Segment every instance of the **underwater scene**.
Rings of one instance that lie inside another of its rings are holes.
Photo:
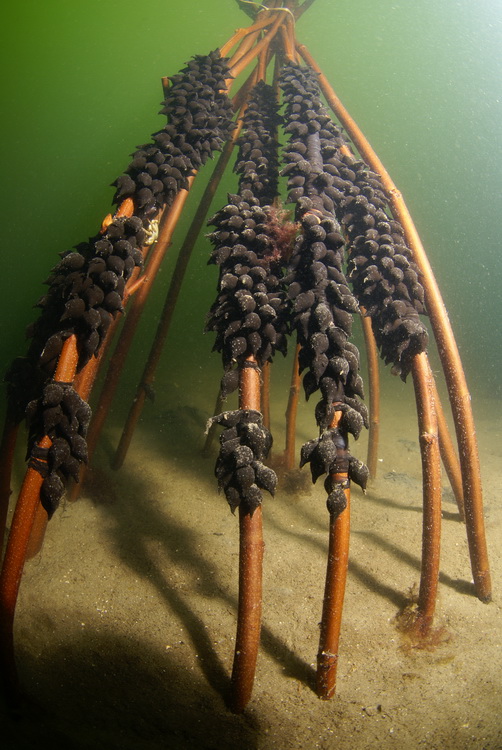
[[[502,5],[496,0],[268,0],[149,1],[26,2],[4,10],[1,206],[7,284],[0,298],[2,452],[0,456],[0,673],[0,745],[11,750],[59,746],[71,749],[332,749],[401,748],[495,750],[502,747],[501,491],[502,425],[502,326],[498,309],[502,279],[499,227],[502,189]]]

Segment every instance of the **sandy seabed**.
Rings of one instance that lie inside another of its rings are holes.
[[[418,583],[421,545],[421,470],[413,405],[398,387],[384,398],[378,476],[364,497],[358,488],[353,489],[350,564],[345,600],[336,697],[329,702],[317,699],[313,687],[326,559],[328,518],[322,481],[312,487],[307,468],[283,481],[274,498],[264,498],[265,563],[262,642],[252,700],[242,716],[230,713],[225,702],[233,653],[237,601],[238,523],[215,488],[213,460],[199,456],[205,419],[209,416],[203,394],[189,407],[157,404],[140,424],[123,470],[113,473],[107,464],[120,430],[111,423],[106,432],[93,471],[79,502],[66,502],[50,522],[43,551],[26,566],[16,618],[16,648],[24,705],[20,719],[2,713],[1,748],[132,749],[322,748],[327,749],[405,748],[494,750],[502,747],[502,639],[501,598],[502,560],[498,552],[502,521],[501,483],[501,403],[482,399],[474,402],[483,473],[487,533],[491,558],[494,600],[485,606],[473,594],[465,531],[444,478],[442,558],[436,625],[445,629],[434,650],[412,648],[396,629],[395,618]],[[300,414],[298,444],[315,436],[310,408]],[[279,453],[283,417],[272,413],[272,425]],[[366,446],[363,437],[352,451],[364,459]]]

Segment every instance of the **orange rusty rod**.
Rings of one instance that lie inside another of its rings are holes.
[[[484,524],[478,448],[472,411],[471,400],[457,346],[442,297],[420,238],[402,196],[360,129],[343,106],[317,64],[304,45],[296,46],[306,63],[318,73],[320,87],[329,105],[346,130],[360,153],[374,171],[378,173],[388,194],[393,214],[402,224],[407,242],[413,253],[414,260],[419,267],[426,296],[426,304],[445,375],[456,432],[462,473],[466,526],[475,593],[482,602],[491,602],[491,581]]]
[[[231,69],[244,55],[248,53],[250,49],[254,46],[259,35],[259,31],[257,31],[246,36],[230,59],[228,61],[228,65]]]
[[[220,47],[220,53],[221,57],[226,57],[232,48],[238,44],[241,43],[238,50],[234,55],[239,54],[243,44],[245,43],[249,37],[255,35],[260,31],[271,24],[273,20],[268,13],[266,16],[254,22],[251,26],[238,29],[230,39],[225,44]]]
[[[240,30],[241,32],[245,32],[244,37],[236,50],[228,61],[229,68],[233,67],[248,53],[255,43],[259,36],[260,32],[265,28],[273,23],[273,17],[267,15],[267,17],[264,16],[260,21],[255,23],[249,28]],[[223,52],[232,48],[226,45],[220,49],[221,56],[224,56]]]
[[[26,552],[26,560],[32,560],[42,549],[49,519],[47,513],[40,502],[36,509],[36,511]]]
[[[252,515],[239,508],[239,580],[238,617],[233,667],[231,680],[232,692],[230,699],[231,710],[236,713],[241,713],[251,698],[260,639],[262,599],[262,571],[264,544],[262,533],[262,509],[258,506]]]
[[[327,564],[320,637],[317,658],[316,690],[318,697],[327,701],[333,696],[336,686],[339,641],[348,566],[350,535],[350,485],[344,491],[347,503],[346,508],[336,516],[330,513],[328,558]],[[348,473],[333,474],[335,481],[348,482]],[[341,416],[341,412],[337,411],[330,427],[336,427]]]
[[[255,46],[235,63],[230,69],[230,75],[235,79],[265,47],[268,46],[276,34],[282,22],[281,14],[278,14],[278,18],[274,22],[269,30]]]
[[[262,571],[264,547],[262,529],[262,514],[260,505],[251,515],[241,504],[239,508],[239,584],[237,630],[231,684],[230,707],[233,712],[238,713],[243,711],[251,696],[253,685],[260,639],[262,599]],[[239,409],[247,409],[260,410],[260,374],[256,367],[243,367],[240,372]],[[246,361],[256,363],[255,357],[249,356]]]
[[[427,633],[432,623],[436,604],[439,570],[441,523],[441,475],[438,431],[431,372],[427,354],[423,352],[413,357],[412,372],[416,401],[419,431],[419,439],[422,461],[423,495],[422,561],[416,625],[422,635]]]
[[[10,531],[0,579],[0,659],[3,684],[8,702],[16,703],[18,691],[18,683],[14,652],[13,629],[15,611],[21,578],[24,567],[30,537],[40,501],[40,491],[43,480],[42,476],[34,469],[28,468],[26,472],[14,513]],[[49,448],[51,443],[49,438],[43,438],[38,445],[43,448]]]
[[[17,674],[14,655],[13,627],[16,603],[28,546],[33,525],[40,502],[40,491],[43,479],[40,473],[30,467],[26,471],[24,480],[15,509],[0,577],[0,659],[3,665],[2,674],[8,698],[12,699],[17,693]],[[54,376],[54,381],[73,382],[78,361],[77,340],[74,334],[65,340]],[[38,443],[39,448],[50,448],[51,439],[46,435]]]
[[[297,63],[297,56],[295,44],[294,20],[293,17],[288,14],[283,25],[281,25],[280,31],[283,49],[285,58],[293,63]]]
[[[271,44],[267,44],[261,51],[258,56],[258,62],[256,68],[256,80],[259,81],[261,80],[265,82],[266,80],[266,74],[267,68],[272,58],[275,53],[271,50]]]
[[[465,512],[463,495],[462,478],[460,464],[453,443],[436,385],[434,376],[432,382],[433,393],[438,423],[439,444],[442,460],[452,488],[457,504],[461,520],[465,522]]]
[[[261,398],[261,408],[263,416],[263,423],[266,428],[270,430],[270,392],[271,370],[271,362],[265,362],[262,368]]]
[[[369,426],[367,460],[367,464],[371,478],[375,480],[377,472],[378,451],[379,443],[380,413],[380,393],[379,370],[379,357],[370,317],[366,316],[365,310],[361,307],[361,318],[367,355],[369,396]]]
[[[256,71],[257,81],[265,81],[266,77],[266,72],[269,56],[270,47],[266,47],[259,53],[257,62]]]
[[[291,378],[288,401],[286,412],[286,434],[285,457],[285,468],[290,471],[295,467],[296,461],[295,457],[296,437],[296,420],[300,391],[301,378],[300,377],[298,359],[301,346],[298,343],[295,349]]]
[[[236,94],[232,97],[232,105],[235,111],[239,110],[247,100],[250,90],[254,86],[258,79],[258,69],[257,71],[258,65],[255,68],[238,90]]]

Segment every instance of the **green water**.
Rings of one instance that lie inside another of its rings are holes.
[[[502,277],[499,230],[502,160],[500,137],[502,83],[502,5],[499,0],[317,0],[298,23],[297,37],[307,44],[391,173],[410,207],[436,273],[458,338],[471,389],[479,393],[500,393],[501,329],[498,307]],[[34,315],[32,305],[44,290],[41,284],[60,252],[93,234],[111,205],[111,182],[127,165],[130,152],[164,122],[157,114],[161,97],[160,76],[177,72],[192,54],[204,53],[222,44],[238,26],[249,22],[233,0],[186,0],[182,2],[93,0],[83,3],[22,1],[4,10],[2,121],[2,251],[5,283],[1,297],[0,338],[2,368],[25,349],[24,328]],[[209,244],[202,238],[190,267],[173,335],[175,342],[189,344],[194,360],[209,353],[211,341],[201,335],[205,314],[214,296],[215,269],[205,267]],[[160,278],[144,328],[145,338],[159,307],[169,268],[169,262]],[[230,176],[219,192],[214,207],[222,203],[235,182]],[[176,235],[172,258],[183,232],[183,225]],[[202,183],[191,198],[193,207]]]

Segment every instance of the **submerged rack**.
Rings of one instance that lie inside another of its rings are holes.
[[[483,602],[491,599],[491,587],[484,529],[478,454],[468,390],[453,333],[431,267],[401,194],[306,47],[296,40],[295,22],[314,2],[270,0],[268,6],[237,0],[253,22],[216,51],[194,57],[180,73],[164,81],[166,125],[135,152],[126,172],[116,180],[115,207],[92,238],[63,254],[48,279],[26,357],[15,360],[8,372],[8,406],[1,452],[0,539],[4,538],[9,504],[11,471],[18,426],[26,416],[28,427],[28,466],[11,523],[0,579],[0,664],[8,695],[14,700],[18,689],[14,652],[14,615],[24,564],[42,545],[46,525],[66,489],[74,498],[103,426],[140,317],[197,173],[217,151],[221,153],[178,255],[155,338],[112,464],[121,467],[145,400],[151,388],[193,245],[207,218],[211,200],[235,150],[239,189],[211,219],[211,262],[220,266],[217,295],[207,318],[207,330],[215,332],[215,349],[222,354],[223,372],[215,414],[208,426],[208,443],[218,429],[220,446],[214,473],[233,511],[238,509],[240,533],[239,602],[230,706],[242,712],[251,696],[260,636],[262,559],[262,492],[274,494],[278,478],[266,461],[272,441],[268,416],[268,372],[276,351],[295,350],[287,417],[285,467],[295,466],[295,420],[301,374],[306,397],[319,393],[315,414],[320,432],[301,448],[301,465],[309,463],[313,481],[324,475],[329,517],[329,552],[318,655],[317,692],[324,699],[334,694],[350,529],[350,485],[354,482],[365,488],[369,477],[375,475],[378,438],[378,353],[404,380],[410,372],[415,390],[423,475],[423,530],[421,579],[417,606],[407,625],[419,637],[426,637],[432,626],[438,582],[441,515],[440,453],[467,530],[475,593]],[[448,431],[426,352],[428,340],[426,314],[438,346],[456,430],[458,458]],[[364,402],[358,350],[350,340],[353,315],[361,315],[369,364],[369,411]],[[87,400],[123,314],[125,319],[93,417]],[[349,434],[356,440],[364,428],[370,428],[367,466],[350,455]],[[238,409],[223,411],[223,399],[238,389]],[[249,73],[231,100],[229,94],[238,76]],[[286,211],[280,200],[281,177],[287,184]]]

